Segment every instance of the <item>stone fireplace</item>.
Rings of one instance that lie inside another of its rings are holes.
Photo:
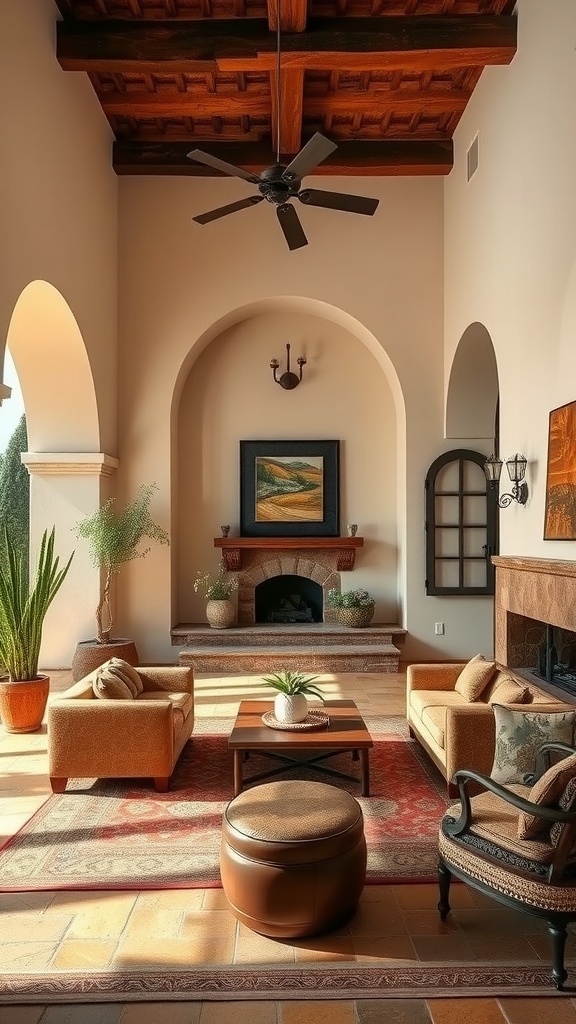
[[[227,570],[239,572],[238,607],[238,622],[240,626],[253,625],[257,622],[269,621],[259,598],[263,585],[267,584],[271,593],[277,592],[280,600],[290,600],[291,594],[300,594],[304,603],[312,607],[312,622],[336,622],[335,611],[327,606],[328,591],[333,587],[341,589],[341,572],[353,569],[356,549],[363,545],[363,538],[319,537],[243,538],[214,538],[214,544],[222,549],[222,554]],[[300,616],[296,615],[286,621],[298,622]],[[309,580],[317,587],[311,588],[306,585]],[[291,578],[286,580],[287,590],[281,577]]]
[[[508,667],[539,674],[555,686],[576,695],[576,610],[576,561],[498,556],[492,559],[496,569],[495,623],[495,658]]]

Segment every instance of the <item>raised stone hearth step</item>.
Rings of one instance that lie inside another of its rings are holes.
[[[399,658],[400,653],[397,647],[388,643],[350,645],[346,643],[320,645],[313,642],[306,644],[282,644],[278,642],[262,648],[227,643],[209,646],[190,644],[183,648],[178,659],[180,665],[192,665],[195,671],[206,673],[240,672],[246,674],[258,674],[292,669],[321,672],[398,672]]]
[[[284,647],[305,645],[309,647],[318,646],[344,645],[348,648],[352,647],[403,643],[407,632],[396,624],[371,624],[365,628],[345,627],[335,623],[252,625],[227,628],[223,638],[224,630],[215,630],[203,624],[184,624],[176,625],[171,631],[171,641],[173,646],[182,646],[188,644],[195,646],[218,647],[222,645],[232,645],[246,647],[273,647],[280,644]]]

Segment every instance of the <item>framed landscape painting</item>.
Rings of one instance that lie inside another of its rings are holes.
[[[544,540],[576,540],[576,402],[571,402],[550,412],[549,425]]]
[[[339,444],[338,440],[318,441],[240,441],[240,478],[241,536],[339,536]]]

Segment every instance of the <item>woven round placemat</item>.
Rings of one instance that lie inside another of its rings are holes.
[[[267,712],[262,715],[262,720],[265,725],[271,728],[283,731],[304,731],[324,728],[328,726],[330,720],[328,714],[320,710],[318,711],[309,711],[306,717],[303,721],[296,723],[287,723],[278,721],[272,711]]]

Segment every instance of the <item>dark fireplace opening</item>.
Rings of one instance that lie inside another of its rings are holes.
[[[293,575],[278,575],[258,584],[255,589],[255,623],[299,623],[303,624],[323,621],[323,592],[321,586],[309,578]]]
[[[576,696],[576,633],[546,623],[544,641],[539,645],[536,672],[540,677]]]

